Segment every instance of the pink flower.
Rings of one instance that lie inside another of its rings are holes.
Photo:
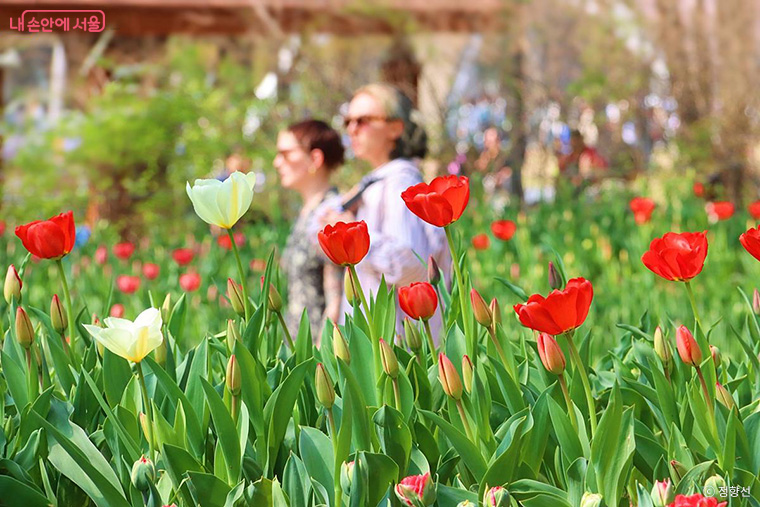
[[[200,287],[201,283],[201,278],[199,274],[195,273],[188,273],[180,275],[179,280],[180,287],[186,292],[192,292],[196,290]]]
[[[126,294],[132,294],[138,290],[142,281],[138,276],[122,275],[118,276],[116,281],[117,287],[120,291]]]
[[[111,308],[109,314],[111,317],[122,318],[125,312],[125,308],[122,304],[116,303]]]

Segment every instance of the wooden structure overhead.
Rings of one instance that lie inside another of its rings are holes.
[[[8,30],[7,20],[12,16],[18,17],[26,9],[96,9],[105,11],[105,27],[115,29],[117,35],[133,36],[178,34],[202,35],[259,33],[265,35],[280,35],[286,33],[314,32],[351,35],[405,31],[462,32],[479,32],[499,30],[505,28],[507,0],[67,0],[3,0],[0,8],[1,30]]]

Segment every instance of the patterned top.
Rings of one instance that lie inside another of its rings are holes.
[[[298,217],[287,240],[281,261],[282,268],[288,279],[288,303],[285,318],[287,326],[294,340],[298,331],[302,312],[306,308],[311,325],[312,337],[315,341],[321,335],[326,304],[325,286],[324,282],[325,266],[332,263],[323,255],[317,240],[319,225],[317,218],[327,206],[335,207],[339,201],[339,194],[335,188],[331,188],[326,193],[319,205],[309,212]]]

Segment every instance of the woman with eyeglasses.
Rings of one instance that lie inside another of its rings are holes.
[[[365,294],[376,293],[383,275],[387,284],[399,287],[427,279],[427,260],[431,254],[446,272],[450,263],[444,230],[427,224],[410,212],[401,198],[401,193],[409,187],[423,181],[416,160],[425,156],[427,139],[424,131],[412,118],[412,103],[408,97],[391,85],[378,83],[365,86],[356,91],[349,105],[344,123],[353,152],[357,158],[368,163],[372,169],[362,179],[358,186],[361,197],[354,206],[344,205],[345,211],[329,210],[322,218],[322,225],[361,220],[366,221],[370,234],[370,249],[368,255],[355,267]],[[402,333],[403,313],[397,304],[397,330]],[[351,309],[344,297],[340,317]]]
[[[274,164],[284,188],[294,190],[301,195],[303,205],[289,236],[282,257],[282,266],[288,280],[288,298],[286,324],[294,338],[298,330],[303,309],[307,310],[313,337],[318,345],[326,317],[336,322],[339,316],[342,292],[342,271],[323,256],[315,238],[320,227],[317,218],[325,207],[338,205],[340,195],[330,182],[330,175],[344,162],[344,150],[339,134],[324,122],[311,119],[291,125],[279,133],[277,141],[277,153]]]

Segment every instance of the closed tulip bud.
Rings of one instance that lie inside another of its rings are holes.
[[[226,370],[226,387],[233,396],[238,396],[241,391],[241,373],[239,364],[234,354],[229,358]]]
[[[439,374],[439,380],[444,390],[445,394],[457,401],[461,399],[463,392],[463,388],[461,379],[453,364],[444,353],[439,353],[439,360],[438,364]]]
[[[227,296],[233,309],[239,316],[244,317],[245,315],[245,308],[243,299],[242,294],[242,287],[238,284],[232,278],[228,278],[227,285]]]
[[[671,460],[670,465],[673,472],[676,477],[678,482],[681,480],[688,471],[683,464],[676,460]]]
[[[603,499],[601,495],[589,492],[585,492],[581,500],[580,507],[601,507]]]
[[[145,413],[140,412],[138,418],[143,434],[148,442],[150,442],[149,422]],[[155,443],[155,438],[154,441]]]
[[[674,489],[671,481],[669,478],[662,481],[656,481],[651,492],[651,496],[654,507],[666,507],[672,503],[675,498]]]
[[[15,324],[16,336],[19,344],[25,349],[29,349],[34,341],[35,336],[34,329],[28,315],[23,308],[17,307]]]
[[[21,299],[21,291],[23,284],[14,265],[9,265],[4,283],[4,299],[9,305],[13,299],[18,303]]]
[[[334,355],[344,361],[348,365],[350,365],[351,357],[348,344],[345,339],[337,324],[333,323],[333,349]]]
[[[51,300],[50,313],[51,321],[54,329],[59,333],[63,333],[68,327],[68,320],[67,315],[62,306],[60,300],[56,293]]]
[[[234,346],[237,341],[241,341],[240,335],[237,327],[235,323],[232,319],[228,319],[227,323],[226,336],[226,341],[229,351],[234,351]]]
[[[717,347],[711,344],[709,346],[713,362],[717,370],[720,366],[722,358],[720,351]]]
[[[753,298],[752,302],[753,310],[756,315],[760,315],[760,291],[759,293],[757,289],[754,289],[753,294]]]
[[[462,375],[465,389],[468,394],[472,392],[472,387],[474,368],[473,364],[468,355],[464,355],[462,361]]]
[[[143,456],[134,463],[131,472],[131,481],[133,486],[140,492],[147,492],[156,480],[156,474],[155,467],[152,461],[143,455]]]
[[[407,316],[404,320],[404,326],[406,341],[410,349],[416,352],[422,347],[422,340],[418,329],[410,319]]]
[[[340,479],[341,488],[344,493],[350,496],[353,478],[353,473],[355,465],[355,461],[351,461],[349,462],[343,462],[341,466]]]
[[[476,504],[469,500],[465,500],[461,502],[455,507],[478,507]]]
[[[356,307],[361,304],[360,298],[355,292],[354,288],[354,284],[352,282],[352,276],[350,270],[347,270],[344,279],[344,293],[347,300],[352,307]]]
[[[162,322],[163,322],[168,324],[170,319],[172,310],[171,301],[171,294],[168,292],[162,304],[161,311]]]
[[[677,348],[680,358],[685,364],[698,367],[702,360],[702,352],[692,334],[686,327],[682,325],[677,330],[676,336],[677,340]]]
[[[502,316],[501,313],[500,306],[496,298],[493,298],[490,304],[489,308],[491,312],[492,316],[492,324],[495,330],[497,324],[501,324],[502,320]]]
[[[724,406],[730,411],[735,407],[735,402],[732,396],[726,387],[716,381],[716,400]]]
[[[719,475],[713,475],[707,479],[704,485],[703,490],[705,497],[710,497],[720,499],[724,499],[728,497],[728,488],[725,479]]]
[[[566,365],[566,361],[563,353],[559,345],[551,335],[544,333],[540,333],[537,340],[538,351],[541,362],[548,371],[556,375],[560,375],[564,372]]]
[[[282,308],[283,303],[280,295],[275,286],[271,282],[270,284],[268,298],[268,304],[269,310],[275,312],[279,312]],[[261,287],[263,291],[264,278],[264,274],[261,277]]]
[[[491,327],[493,316],[489,307],[485,301],[476,289],[471,289],[470,295],[473,312],[476,320],[479,324],[485,327]]]
[[[91,323],[94,327],[95,326],[103,327],[102,323],[100,319],[96,313],[93,313],[91,317]]]
[[[380,345],[380,353],[383,369],[386,374],[393,379],[397,379],[399,372],[399,368],[396,356],[391,346],[381,338],[379,341]]]
[[[319,363],[316,368],[315,380],[317,400],[327,409],[331,409],[335,400],[335,393],[332,381],[323,364]]]
[[[432,505],[436,499],[436,489],[435,485],[432,481],[429,472],[423,475],[409,476],[404,478],[394,489],[395,494],[402,503],[409,506],[420,507],[427,507]]]
[[[509,492],[504,488],[500,486],[496,486],[489,489],[485,494],[483,500],[483,504],[487,507],[508,507],[511,505]]]
[[[438,267],[437,263],[432,255],[428,257],[427,270],[428,281],[431,285],[436,286],[441,279],[439,265]]]
[[[165,366],[167,357],[167,341],[165,338],[158,347],[153,352],[154,356],[154,360],[161,366]]]
[[[664,338],[662,330],[659,325],[657,326],[654,333],[654,348],[657,355],[661,360],[665,371],[670,371],[673,363],[673,356],[668,342]]]
[[[564,283],[562,277],[560,273],[552,262],[550,260],[548,267],[548,278],[549,284],[552,290],[560,290],[564,287]]]

